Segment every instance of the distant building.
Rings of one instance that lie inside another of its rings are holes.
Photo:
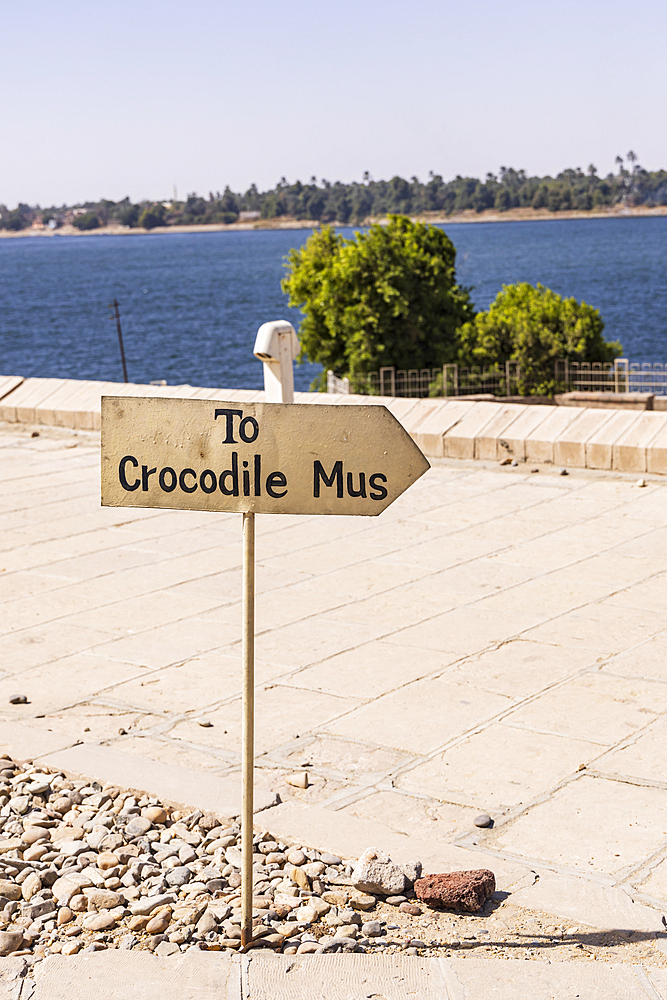
[[[238,219],[239,222],[247,222],[259,219],[261,215],[260,211],[251,210],[253,211],[243,211],[239,212]]]

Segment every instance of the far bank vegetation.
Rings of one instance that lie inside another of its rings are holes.
[[[638,162],[636,154],[631,150],[626,157],[616,157],[618,172],[600,176],[595,165],[565,169],[556,176],[528,176],[525,171],[502,166],[497,174],[488,173],[484,179],[458,176],[446,182],[441,175],[431,172],[426,181],[396,176],[388,180],[375,180],[366,172],[360,182],[346,183],[311,177],[308,183],[280,180],[273,189],[261,192],[253,183],[244,194],[227,188],[204,197],[191,193],[183,200],[132,203],[129,197],[117,202],[105,199],[68,206],[43,207],[20,204],[11,210],[0,203],[0,229],[19,231],[30,227],[54,229],[68,223],[86,232],[109,225],[151,229],[163,226],[225,224],[290,219],[356,225],[393,214],[420,216],[432,213],[445,217],[464,212],[482,213],[490,209],[503,214],[517,208],[555,212],[607,210],[617,205],[652,208],[667,205],[667,170],[647,171]]]

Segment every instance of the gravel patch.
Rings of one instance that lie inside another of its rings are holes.
[[[0,956],[24,956],[29,964],[52,954],[70,955],[111,948],[148,950],[165,957],[192,949],[219,951],[240,949],[240,830],[236,818],[172,809],[150,796],[139,796],[118,787],[80,780],[2,755],[0,759]],[[497,892],[476,915],[437,911],[416,900],[410,886],[390,897],[358,889],[352,877],[361,859],[343,859],[301,844],[284,844],[265,832],[255,834],[253,945],[290,955],[344,952],[379,952],[423,955],[627,961],[667,965],[657,934],[607,932],[555,922],[553,917],[514,907]]]

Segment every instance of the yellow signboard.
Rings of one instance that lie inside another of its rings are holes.
[[[382,405],[320,406],[309,404],[246,403],[205,400],[124,396],[102,398],[102,505],[255,513],[378,515],[429,468],[429,463],[394,416]]]

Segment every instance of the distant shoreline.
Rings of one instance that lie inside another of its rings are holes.
[[[471,209],[457,214],[447,215],[437,212],[422,213],[411,217],[414,221],[442,224],[461,224],[517,222],[528,221],[563,221],[575,219],[614,219],[645,217],[667,217],[667,206],[627,208],[615,205],[614,207],[587,211],[565,211],[553,212],[528,208],[511,209],[505,212],[489,209],[479,213]],[[71,225],[65,225],[56,230],[30,228],[17,231],[0,230],[0,238],[25,238],[67,236],[152,235],[179,233],[261,231],[317,229],[321,224],[316,220],[298,220],[287,216],[248,223],[193,225],[177,225],[165,227],[156,227],[150,230],[120,226],[106,226],[94,230],[82,231]],[[384,223],[387,217],[370,218],[361,224],[333,222],[337,228],[362,228],[372,223]]]

